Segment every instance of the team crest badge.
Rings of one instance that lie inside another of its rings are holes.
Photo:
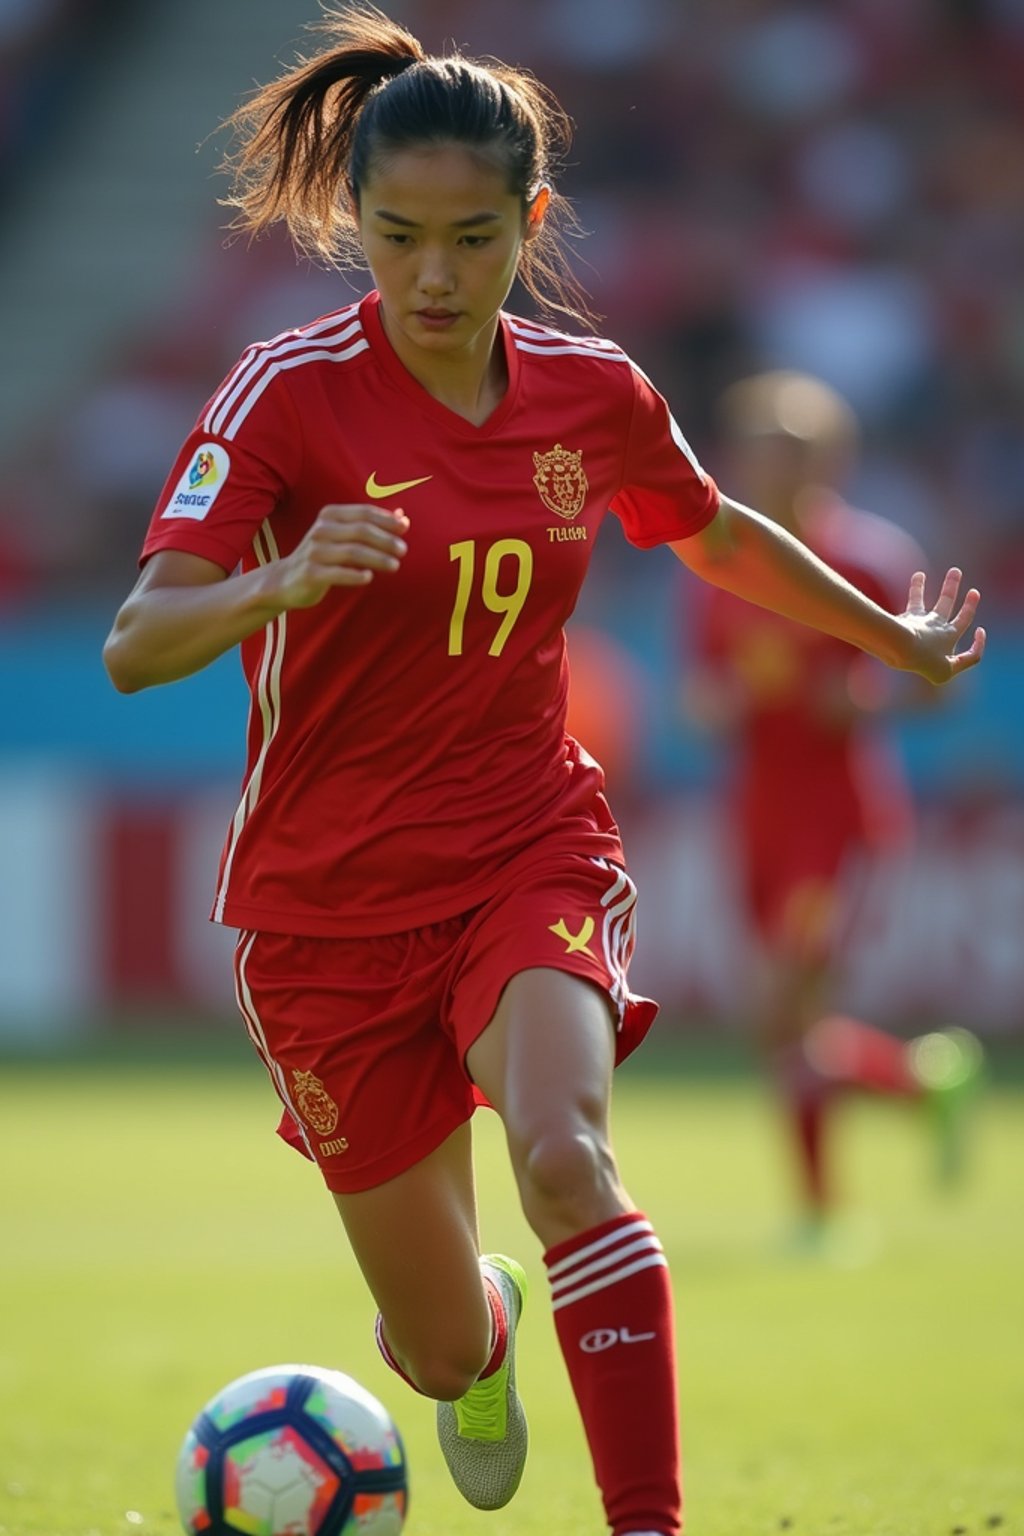
[[[563,448],[561,443],[545,454],[533,453],[535,467],[534,482],[543,503],[551,511],[568,520],[575,518],[583,508],[589,487],[587,477],[582,465],[582,450],[574,452]]]
[[[321,1136],[329,1136],[336,1128],[339,1116],[338,1107],[314,1073],[293,1068],[292,1076],[296,1105],[300,1115],[315,1133]]]

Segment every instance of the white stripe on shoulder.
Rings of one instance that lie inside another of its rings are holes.
[[[687,459],[700,481],[705,482],[707,477],[694,452],[671,412],[669,416],[670,431],[674,443]]]
[[[540,345],[517,338],[513,341],[516,349],[522,352],[546,356],[574,355],[618,363],[630,363],[627,354],[617,350],[599,350],[586,345],[566,344],[562,345],[545,343]]]
[[[355,306],[297,329],[281,333],[268,341],[255,344],[246,350],[236,367],[212,400],[204,419],[204,430],[219,435],[232,408],[265,367],[276,358],[298,352],[316,342],[323,344],[339,343],[361,332],[361,324]]]
[[[605,338],[582,335],[574,335],[529,322],[522,322],[518,318],[509,320],[509,326],[517,349],[527,352],[557,355],[573,354],[605,357],[617,361],[627,361],[626,355],[617,344]]]
[[[510,329],[516,334],[533,341],[548,340],[554,342],[584,345],[596,350],[622,351],[618,344],[606,338],[582,334],[564,332],[539,323],[521,320],[517,317],[509,320]]]
[[[364,336],[350,345],[337,351],[337,341],[332,348],[307,349],[297,355],[282,358],[273,362],[253,381],[228,422],[220,431],[220,435],[229,440],[233,439],[247,416],[270,383],[280,373],[316,361],[342,363],[369,349],[370,343]]]
[[[707,482],[707,476],[694,452],[670,409],[668,410],[670,434],[675,445],[688,461],[699,479],[703,482]],[[657,394],[657,388],[647,374],[633,359],[629,359],[633,371],[640,378]]]
[[[354,305],[303,326],[279,333],[268,340],[254,343],[247,347],[233,370],[220,387],[212,399],[204,420],[204,429],[210,430],[214,415],[234,391],[236,386],[256,359],[283,344],[299,340],[303,337],[321,337],[336,327],[349,324],[359,306]]]

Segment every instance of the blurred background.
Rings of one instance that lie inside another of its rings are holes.
[[[953,561],[982,589],[991,645],[983,667],[898,731],[922,814],[916,851],[873,871],[844,955],[849,1004],[901,1030],[958,1020],[990,1038],[1020,1035],[1024,1008],[1024,0],[515,0],[395,0],[388,8],[435,51],[448,42],[531,68],[555,90],[578,126],[564,183],[588,232],[579,267],[604,329],[654,378],[707,469],[730,490],[712,405],[726,384],[759,368],[798,368],[820,375],[846,395],[864,428],[864,449],[849,498],[900,523],[926,551],[933,586]],[[220,842],[237,797],[246,705],[236,656],[173,688],[123,699],[108,685],[99,654],[165,476],[199,409],[245,345],[347,303],[368,285],[297,264],[284,238],[249,246],[226,239],[218,125],[246,91],[292,60],[314,0],[0,0],[0,1047],[35,1047],[170,1024],[235,1029],[227,935],[205,923]],[[670,553],[631,551],[609,518],[573,632],[578,733],[605,764],[643,902],[634,985],[662,999],[669,1031],[740,1030],[748,944],[720,800],[721,761],[681,711],[689,591]]]

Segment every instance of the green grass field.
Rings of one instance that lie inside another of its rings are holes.
[[[256,1065],[213,1060],[204,1068],[166,1058],[149,1064],[12,1066],[0,1072],[0,1536],[175,1536],[171,1472],[181,1438],[194,1413],[223,1382],[256,1366],[291,1360],[331,1364],[353,1373],[392,1408],[406,1439],[413,1484],[408,1536],[603,1536],[603,1521],[550,1321],[539,1253],[517,1210],[495,1116],[477,1116],[484,1245],[521,1255],[533,1285],[521,1339],[521,1386],[531,1420],[532,1451],[518,1499],[502,1513],[478,1515],[453,1493],[434,1441],[432,1409],[388,1374],[372,1347],[372,1309],[317,1174],[271,1135],[275,1105]],[[786,1158],[767,1102],[751,1082],[689,1076],[685,1048],[654,1076],[627,1067],[619,1081],[615,1144],[634,1198],[654,1218],[670,1257],[678,1296],[689,1536],[933,1536],[1024,1528],[1024,1094],[996,1081],[980,1106],[972,1177],[954,1196],[934,1189],[926,1129],[910,1109],[888,1104],[851,1105],[841,1127],[841,1158],[852,1210],[875,1225],[872,1261],[853,1265],[787,1257],[777,1243],[788,1219]]]

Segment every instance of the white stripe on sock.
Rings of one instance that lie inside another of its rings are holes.
[[[644,1256],[610,1273],[559,1296],[553,1300],[553,1310],[558,1310],[598,1291],[608,1288],[638,1272],[648,1268],[658,1266],[667,1268],[667,1261],[663,1253],[659,1251],[645,1254]]]
[[[574,1287],[583,1281],[614,1265],[618,1265],[628,1257],[641,1252],[662,1251],[661,1245],[654,1233],[645,1235],[606,1254],[553,1282],[551,1291],[554,1295]]]
[[[549,1266],[547,1271],[549,1280],[553,1281],[585,1260],[625,1238],[641,1232],[653,1235],[653,1230],[649,1221],[643,1218],[639,1218],[616,1228],[608,1234]]]

